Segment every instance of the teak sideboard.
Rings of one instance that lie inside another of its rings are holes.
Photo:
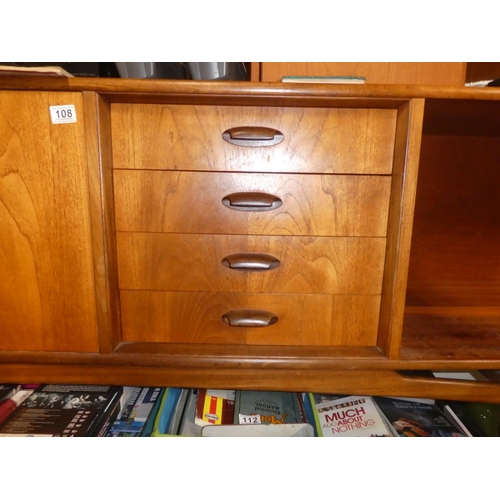
[[[431,379],[408,372],[500,369],[500,90],[390,85],[315,85],[108,79],[3,77],[0,81],[0,376],[2,382],[53,382],[304,391],[411,396],[500,402],[500,386],[488,383]]]

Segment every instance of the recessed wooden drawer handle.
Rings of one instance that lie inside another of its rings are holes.
[[[267,211],[276,209],[282,205],[282,201],[279,197],[266,193],[250,192],[234,193],[226,196],[222,199],[222,203],[227,207],[235,210],[246,211]]]
[[[278,144],[283,141],[284,137],[282,133],[277,130],[271,128],[254,126],[246,126],[242,127],[234,127],[223,132],[222,137],[229,143],[240,146],[270,146]]]
[[[231,269],[237,270],[254,271],[264,271],[274,269],[280,265],[280,261],[272,255],[259,253],[239,253],[226,256],[222,261],[223,265]]]
[[[222,320],[230,326],[237,327],[268,327],[278,322],[278,318],[274,313],[263,310],[242,309],[240,310],[235,310],[229,311],[222,316]]]

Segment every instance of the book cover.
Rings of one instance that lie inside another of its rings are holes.
[[[449,404],[443,404],[442,410],[451,422],[452,422],[468,437],[473,437],[473,435],[465,424],[459,417],[457,414]]]
[[[135,405],[139,398],[142,392],[143,388],[141,387],[131,387],[130,389],[129,396],[125,402],[124,406],[120,415],[120,421],[126,421],[131,415]]]
[[[219,425],[232,424],[234,416],[235,394],[235,390],[223,390],[199,389],[195,417],[195,423],[200,426],[211,425]]]
[[[120,398],[114,398],[116,399],[112,402],[99,420],[91,434],[91,437],[104,437],[107,433],[117,418],[121,410],[121,402]]]
[[[142,389],[139,397],[136,402],[131,413],[128,418],[133,421],[138,422],[145,423],[161,391],[161,387],[146,387]]]
[[[500,404],[466,401],[440,401],[436,402],[441,410],[451,418],[455,417],[459,421],[458,425],[462,424],[473,437],[496,437],[500,436]]]
[[[0,401],[11,398],[14,395],[21,389],[21,385],[19,384],[0,384]]]
[[[151,437],[154,427],[154,425],[162,403],[162,399],[166,389],[160,387],[160,392],[159,392],[151,410],[148,416],[144,426],[140,434],[140,437]]]
[[[133,436],[138,437],[143,435],[144,429],[155,404],[163,390],[159,387],[131,387],[128,391],[129,397],[124,403],[124,407],[107,431],[106,436],[109,437],[121,436],[125,433],[129,436]]]
[[[21,390],[16,390],[15,394],[8,398],[0,401],[0,424],[4,422],[16,409],[19,406],[30,396],[34,389],[19,389]]]
[[[466,436],[439,408],[436,404],[430,404],[404,399],[381,397],[374,397],[376,403],[400,437],[464,437]]]
[[[154,420],[151,432],[151,437],[163,437],[179,435],[180,431],[180,427],[190,390],[188,389],[168,387],[163,392],[158,410]]]
[[[358,396],[336,397],[332,401],[310,392],[311,402],[313,409],[317,433],[318,437],[393,437],[393,434],[385,419],[372,398],[367,396]]]
[[[91,436],[101,418],[113,402],[120,397],[122,388],[114,386],[80,385],[43,385],[31,394],[0,426],[0,436],[67,437]]]
[[[235,392],[234,420],[233,424],[252,424],[256,423],[267,424],[307,423],[300,395],[299,393],[291,392],[257,391],[240,390]]]

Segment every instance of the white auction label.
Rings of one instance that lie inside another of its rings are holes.
[[[245,415],[239,414],[239,424],[261,424],[261,416],[259,415]]]
[[[56,124],[69,123],[73,123],[77,122],[75,106],[71,104],[69,105],[51,106],[49,107],[51,116],[52,123]]]

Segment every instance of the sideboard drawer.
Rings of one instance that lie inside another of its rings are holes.
[[[122,337],[124,342],[149,342],[191,344],[291,345],[314,346],[376,346],[381,296],[371,295],[350,296],[267,294],[239,294],[200,292],[177,292],[135,291],[121,290],[122,318]],[[231,326],[222,318],[229,318],[232,322],[239,314],[242,321],[265,317],[261,311],[268,313],[277,320],[269,326],[256,327],[242,326]]]
[[[111,107],[112,146],[114,168],[127,169],[183,170],[262,172],[342,173],[361,174],[390,174],[392,170],[397,109],[374,109],[224,106],[137,104],[113,103]],[[265,138],[266,134],[256,135],[263,127],[276,132]],[[234,134],[234,142],[229,142],[223,137],[231,134],[236,129],[240,135]]]
[[[117,233],[119,283],[120,289],[148,290],[244,292],[327,294],[381,294],[386,240],[382,238],[342,238],[221,235],[142,233]]]
[[[114,181],[116,212],[116,226],[118,231],[221,234],[246,234],[385,237],[386,233],[391,184],[391,176],[317,175],[289,174],[249,174],[213,172],[169,172],[114,170]],[[257,198],[262,194],[278,198],[281,204],[268,210],[254,210],[252,196]],[[242,193],[250,194],[249,207],[227,206],[234,202],[231,197]]]

